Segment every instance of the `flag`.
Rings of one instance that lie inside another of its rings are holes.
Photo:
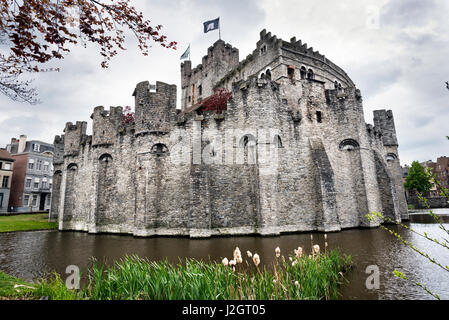
[[[190,43],[188,47],[186,50],[182,55],[180,58],[181,60],[183,59],[187,59],[187,57],[190,57]]]
[[[208,32],[219,28],[219,18],[216,18],[216,19],[204,22],[203,24],[204,26],[204,33],[206,33]]]

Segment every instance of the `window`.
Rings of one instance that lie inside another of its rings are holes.
[[[42,168],[42,160],[37,160],[36,169],[37,170],[41,170]]]
[[[50,205],[51,201],[51,194],[48,194],[46,199],[47,205]]]
[[[190,104],[191,100],[191,97],[189,95],[188,97],[188,101]]]
[[[282,141],[279,135],[275,135],[274,140],[275,141],[273,141],[275,145],[277,148],[281,148],[283,147],[282,142]]]
[[[287,69],[287,74],[289,79],[293,81],[294,79],[294,74],[295,70],[293,66],[289,66]]]
[[[302,80],[304,80],[306,77],[307,72],[305,67],[303,65],[300,70],[300,75]]]
[[[314,73],[312,69],[309,69],[307,75],[307,79],[310,79],[308,80],[314,79]]]
[[[0,209],[3,205],[3,200],[4,194],[2,193],[0,193]]]
[[[339,146],[339,150],[346,151],[350,151],[355,150],[360,148],[359,144],[356,140],[352,139],[346,139],[342,141]]]
[[[322,123],[322,112],[320,111],[316,111],[317,121],[318,123]]]
[[[37,206],[38,195],[33,195],[32,200],[32,204],[33,208],[35,206]]]
[[[2,164],[4,163],[0,162],[0,171],[2,168]]]
[[[260,50],[261,54],[265,54],[266,52],[266,45],[263,45]]]
[[[29,201],[30,195],[26,194],[24,196],[22,205],[25,206],[29,206]]]
[[[45,161],[43,166],[43,170],[45,171],[49,171],[49,167],[50,163],[46,161]]]
[[[39,188],[39,179],[36,179],[34,183],[34,188],[37,189]]]
[[[33,144],[33,151],[38,152],[39,152],[40,148],[40,145],[38,144]]]
[[[153,145],[151,149],[151,153],[158,155],[160,155],[164,154],[168,152],[168,149],[166,145],[161,143],[156,143],[158,144]]]
[[[200,96],[202,96],[202,85],[199,85],[198,89],[199,95]]]
[[[4,176],[2,182],[2,188],[8,188],[9,180],[9,176]]]
[[[239,146],[245,148],[252,147],[256,146],[257,142],[255,137],[251,134],[246,134],[240,139]]]
[[[11,170],[11,163],[5,163],[4,168],[6,170]]]
[[[266,76],[267,80],[271,80],[271,72],[268,68],[266,71]]]
[[[34,159],[29,159],[28,164],[28,169],[34,169]]]
[[[32,179],[31,178],[27,178],[26,181],[25,186],[26,188],[30,188],[31,187],[31,183]]]

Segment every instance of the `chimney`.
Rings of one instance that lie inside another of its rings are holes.
[[[18,153],[21,153],[25,151],[26,143],[27,136],[25,135],[20,135],[18,150]]]
[[[19,141],[15,138],[11,138],[11,144],[17,143]]]

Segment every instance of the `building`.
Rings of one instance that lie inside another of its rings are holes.
[[[441,157],[438,157],[435,166],[435,172],[437,179],[442,187],[438,186],[438,192],[440,196],[442,196],[441,192],[442,190],[440,189],[444,189],[448,190],[449,186],[449,157],[445,156]]]
[[[433,176],[436,172],[436,163],[431,160],[429,160],[427,161],[419,163],[427,170],[431,169],[430,170]],[[437,187],[437,184],[432,181],[431,182],[432,185],[428,193],[423,196],[430,197],[438,197],[439,195],[439,191]]]
[[[286,42],[263,30],[253,52],[240,62],[238,49],[220,40],[214,43],[195,69],[189,60],[181,64],[182,99],[180,110],[176,108],[176,86],[158,82],[155,86],[146,81],[138,83],[133,94],[135,98],[135,118],[133,123],[124,123],[122,107],[95,107],[92,116],[93,134],[86,135],[87,122],[66,123],[63,135],[55,137],[54,179],[51,218],[58,219],[60,230],[81,230],[93,233],[104,232],[132,234],[138,236],[163,235],[187,235],[191,237],[208,237],[214,235],[245,234],[277,235],[286,232],[313,231],[338,231],[346,228],[378,226],[379,222],[367,220],[366,213],[378,211],[395,221],[407,220],[408,216],[398,151],[398,143],[392,110],[374,110],[374,125],[365,123],[361,93],[345,72],[326,57],[294,38]]]
[[[426,168],[430,168],[432,175],[436,176],[436,178],[440,185],[432,181],[432,187],[428,195],[428,196],[433,197],[438,197],[442,196],[442,189],[448,189],[449,185],[449,157],[443,156],[442,157],[438,157],[436,163],[431,160],[420,163]]]
[[[5,149],[0,149],[0,184],[1,182],[0,189],[0,212],[8,212],[8,205],[10,194],[11,185],[13,173],[14,165],[14,160],[9,152]]]
[[[27,141],[27,135],[21,135],[20,139],[12,138],[11,143],[7,145],[7,149],[11,154],[15,162],[13,173],[9,203],[9,207],[14,211],[19,212],[25,212],[49,210],[51,202],[51,196],[53,165],[53,157],[54,149],[53,145],[43,142],[35,140]]]

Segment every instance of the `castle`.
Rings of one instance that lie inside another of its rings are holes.
[[[63,135],[55,137],[53,192],[50,217],[59,220],[59,230],[77,230],[95,233],[124,233],[139,236],[162,235],[186,235],[192,237],[241,234],[277,235],[284,232],[317,231],[338,231],[346,228],[378,226],[378,222],[367,221],[365,214],[376,210],[398,222],[408,217],[398,154],[398,145],[392,111],[374,110],[374,126],[364,122],[361,93],[345,72],[326,57],[295,38],[285,41],[263,30],[253,52],[240,62],[238,49],[220,40],[211,46],[199,65],[192,69],[191,61],[181,62],[181,109],[176,108],[176,86],[158,82],[154,86],[145,81],[135,87],[135,117],[133,122],[124,124],[122,107],[96,107],[91,117],[93,121],[92,135],[86,135],[87,122],[66,123]],[[231,93],[222,108],[205,108],[204,101],[209,101],[221,91]]]

